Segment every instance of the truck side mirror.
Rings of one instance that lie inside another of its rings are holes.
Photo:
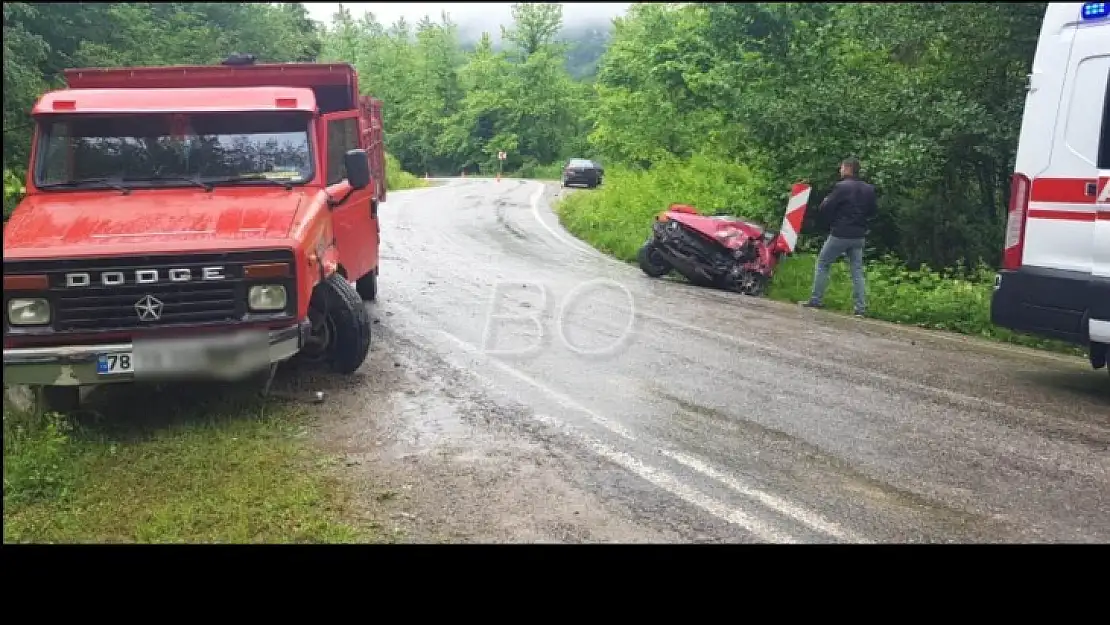
[[[357,190],[362,190],[369,186],[371,182],[371,176],[368,155],[364,149],[353,149],[346,152],[344,156],[344,164],[347,180],[352,189]]]

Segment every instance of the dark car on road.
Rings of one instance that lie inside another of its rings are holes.
[[[590,188],[594,188],[602,184],[604,169],[597,163],[591,160],[585,159],[574,158],[569,160],[564,167],[562,177],[562,185],[565,187],[576,184],[583,184]]]

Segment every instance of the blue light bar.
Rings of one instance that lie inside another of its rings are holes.
[[[1082,19],[1089,20],[1104,18],[1110,16],[1110,2],[1091,2],[1082,4],[1081,13]]]

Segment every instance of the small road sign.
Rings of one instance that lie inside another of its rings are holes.
[[[498,159],[502,161],[506,159],[506,153],[503,151],[499,151],[498,154]]]

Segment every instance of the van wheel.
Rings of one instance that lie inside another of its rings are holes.
[[[301,352],[308,360],[325,363],[334,371],[341,374],[351,374],[361,366],[368,354],[371,335],[371,322],[359,294],[337,271],[316,287],[310,300],[309,317],[312,324],[310,338]]]
[[[373,301],[376,299],[377,287],[378,267],[361,277],[356,283],[356,290],[360,297],[365,301]]]

